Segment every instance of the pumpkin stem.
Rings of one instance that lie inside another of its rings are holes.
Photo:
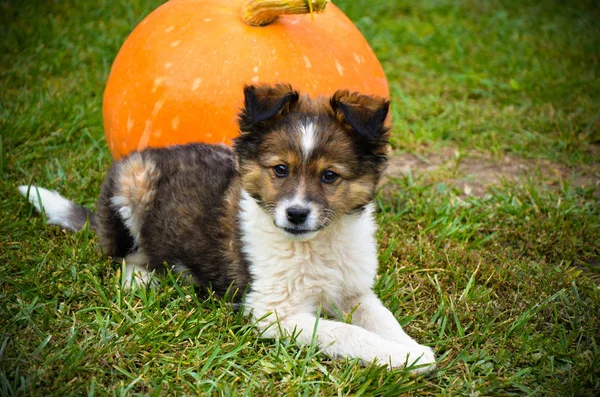
[[[304,14],[310,13],[312,18],[313,12],[322,12],[329,0],[247,0],[242,7],[242,18],[246,24],[253,26],[265,26],[275,21],[279,15]]]

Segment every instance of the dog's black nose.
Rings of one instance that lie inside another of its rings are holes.
[[[287,218],[291,223],[297,225],[302,224],[308,217],[310,213],[310,209],[302,207],[290,207],[286,210]]]

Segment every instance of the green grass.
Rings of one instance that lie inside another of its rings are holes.
[[[92,206],[110,158],[102,133],[101,97],[111,62],[130,29],[161,2],[157,1],[56,1],[0,2],[0,303],[0,395],[122,395],[126,394],[309,395],[593,395],[600,387],[600,206],[590,190],[564,184],[551,192],[532,179],[520,186],[509,184],[494,185],[485,197],[463,197],[458,190],[420,174],[393,179],[380,198],[380,275],[375,289],[412,336],[435,348],[440,358],[438,372],[424,376],[329,360],[315,349],[284,341],[258,340],[250,323],[224,301],[198,298],[192,289],[166,277],[157,289],[125,292],[119,284],[119,268],[96,252],[94,234],[86,231],[70,234],[47,224],[16,193],[16,185],[31,182],[54,189],[79,202]],[[375,50],[388,74],[394,105],[394,145],[401,150],[428,154],[445,145],[498,157],[509,152],[517,157],[549,160],[565,166],[597,165],[600,136],[600,10],[593,1],[540,1],[536,6],[524,1],[407,1],[345,0],[336,2],[357,23]]]
[[[600,9],[594,1],[578,1],[562,2],[550,0],[529,3],[524,1],[431,1],[419,2],[397,1],[364,1],[342,2],[350,15],[358,17],[357,24],[366,35],[384,65],[395,101],[396,141],[398,145],[436,145],[450,141],[462,147],[480,149],[497,153],[511,151],[523,156],[547,158],[571,164],[594,161],[589,145],[600,142]]]

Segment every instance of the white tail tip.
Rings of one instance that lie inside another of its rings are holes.
[[[49,224],[56,224],[71,229],[73,229],[69,218],[74,205],[68,200],[55,191],[50,191],[50,190],[34,186],[21,185],[17,188],[21,194],[28,199],[31,204],[35,207],[38,212],[44,212]]]

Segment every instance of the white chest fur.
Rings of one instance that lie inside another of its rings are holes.
[[[361,295],[371,290],[377,270],[377,249],[375,237],[376,225],[373,216],[374,206],[370,205],[359,214],[345,216],[335,221],[313,239],[308,241],[296,241],[287,236],[274,225],[273,221],[245,191],[240,204],[240,222],[242,230],[243,249],[250,262],[250,272],[253,278],[252,287],[246,298],[246,310],[253,310],[256,317],[275,311],[280,318],[289,314],[301,312],[315,313],[319,304],[328,309],[334,304],[339,307],[342,302],[349,297]]]

